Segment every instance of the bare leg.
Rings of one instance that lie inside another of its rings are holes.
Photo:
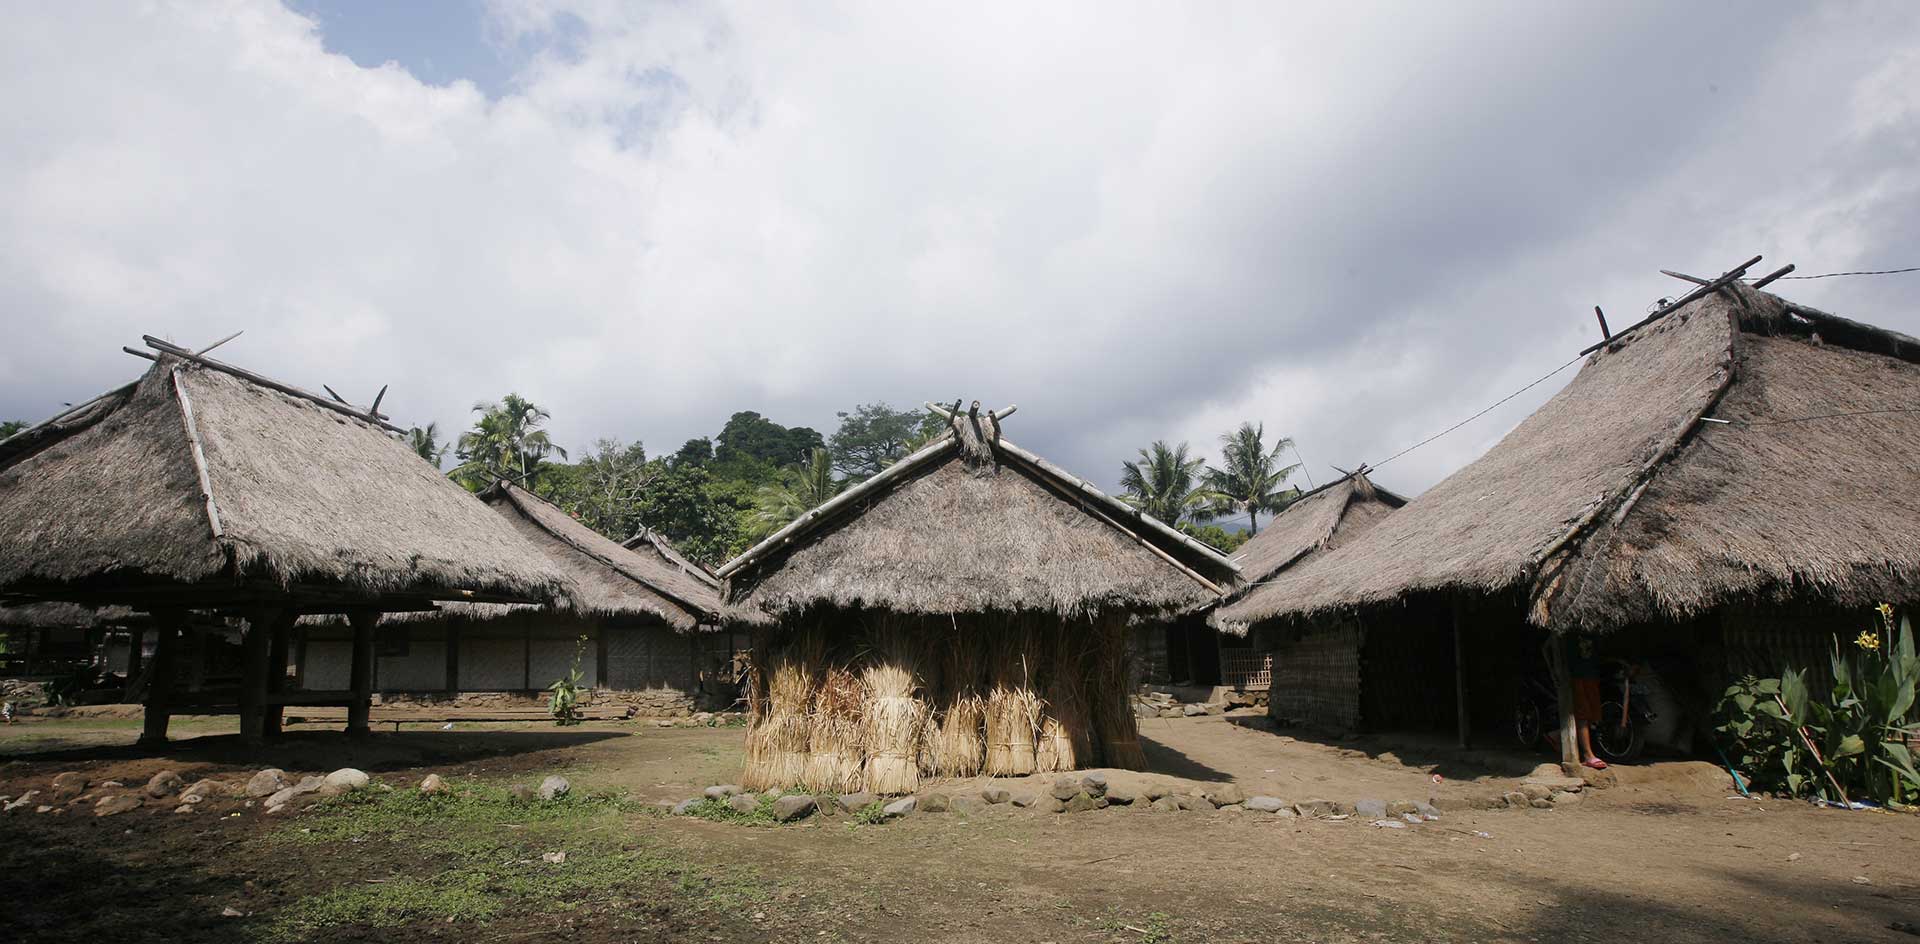
[[[1598,759],[1593,748],[1591,736],[1591,722],[1581,721],[1577,724],[1579,745],[1582,755],[1583,762],[1588,762]]]

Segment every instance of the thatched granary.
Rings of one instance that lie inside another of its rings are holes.
[[[728,707],[737,695],[724,671],[732,653],[718,624],[719,590],[647,545],[644,554],[615,543],[548,502],[513,484],[499,482],[480,493],[482,500],[574,582],[568,598],[551,607],[484,603],[450,604],[440,610],[399,617],[375,658],[374,687],[386,701],[415,700],[465,705],[510,702],[537,694],[570,671],[576,658],[595,704],[627,704],[644,714],[682,713],[701,707]],[[338,622],[317,621],[300,629],[296,644],[296,677],[301,687],[335,688],[350,668],[350,638]]]
[[[948,434],[807,514],[721,568],[725,618],[755,628],[747,782],[755,787],[804,785],[814,790],[907,792],[924,776],[1010,775],[1093,766],[1140,767],[1144,762],[1129,701],[1126,620],[1133,614],[1193,610],[1217,600],[1236,572],[1232,563],[1211,549],[1123,504],[1000,436],[1000,420],[1012,411],[984,412],[947,409]]]
[[[569,578],[486,507],[407,448],[379,413],[321,397],[151,337],[154,364],[143,377],[0,443],[0,598],[125,606],[153,614],[158,624],[146,739],[162,739],[171,709],[232,710],[237,701],[249,739],[276,731],[279,709],[291,703],[348,705],[351,730],[365,731],[374,627],[381,612],[429,609],[436,600],[546,602],[564,594]],[[356,658],[350,690],[303,696],[281,691],[289,630],[300,614],[345,611],[354,621]],[[244,681],[237,691],[174,692],[174,664],[189,610],[240,614],[248,619]]]
[[[1363,672],[1346,715],[1366,727],[1422,718],[1457,721],[1464,739],[1469,717],[1502,718],[1512,711],[1513,673],[1540,662],[1540,630],[1601,634],[1627,659],[1678,664],[1702,690],[1741,671],[1777,671],[1783,661],[1821,664],[1835,634],[1859,632],[1873,603],[1912,601],[1920,592],[1920,412],[1920,341],[1791,303],[1734,282],[1600,346],[1569,385],[1487,452],[1352,541],[1287,568],[1217,614],[1226,623],[1285,625],[1295,637],[1338,634],[1362,652]],[[1416,676],[1433,688],[1420,704],[1405,698]],[[1456,683],[1431,669],[1451,652]]]

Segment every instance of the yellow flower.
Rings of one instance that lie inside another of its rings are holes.
[[[1863,632],[1857,638],[1855,642],[1857,646],[1865,650],[1873,651],[1879,648],[1880,641],[1878,635],[1870,632]]]
[[[1891,627],[1895,609],[1890,603],[1882,603],[1877,606],[1877,610],[1881,615],[1886,625]]]

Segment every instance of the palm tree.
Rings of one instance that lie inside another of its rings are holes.
[[[475,481],[490,477],[510,478],[531,489],[545,459],[551,454],[567,459],[566,451],[552,442],[547,432],[539,428],[551,416],[548,412],[516,394],[510,393],[499,404],[484,402],[476,403],[472,411],[482,414],[473,429],[459,437],[456,454],[463,462],[454,473]]]
[[[1213,517],[1212,508],[1219,497],[1202,482],[1203,458],[1189,458],[1189,446],[1184,441],[1172,449],[1163,441],[1155,441],[1149,448],[1141,450],[1138,462],[1124,462],[1121,480],[1123,499],[1141,511],[1169,525],[1178,526],[1182,520],[1203,521]]]
[[[845,480],[835,478],[831,452],[824,448],[813,448],[805,461],[783,470],[778,481],[759,489],[755,498],[755,508],[751,517],[751,536],[757,539],[772,533],[805,513],[837,495],[846,485]]]
[[[437,468],[441,466],[444,458],[451,446],[438,440],[437,422],[430,422],[426,428],[415,427],[408,430],[405,440],[408,446],[420,456]]]
[[[1245,512],[1249,517],[1249,530],[1257,535],[1257,515],[1262,512],[1277,514],[1298,495],[1298,490],[1285,486],[1286,479],[1299,468],[1298,463],[1282,466],[1282,453],[1293,445],[1291,438],[1281,437],[1269,451],[1263,444],[1264,426],[1244,421],[1237,430],[1222,436],[1222,468],[1208,468],[1205,478],[1207,487],[1220,495],[1215,509],[1221,515]]]

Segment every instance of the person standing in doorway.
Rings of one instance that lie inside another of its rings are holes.
[[[1598,770],[1607,769],[1607,763],[1596,755],[1592,743],[1592,728],[1602,720],[1601,665],[1594,655],[1592,637],[1582,634],[1569,633],[1565,639],[1567,667],[1573,693],[1573,710],[1577,732],[1577,742],[1584,766]]]

